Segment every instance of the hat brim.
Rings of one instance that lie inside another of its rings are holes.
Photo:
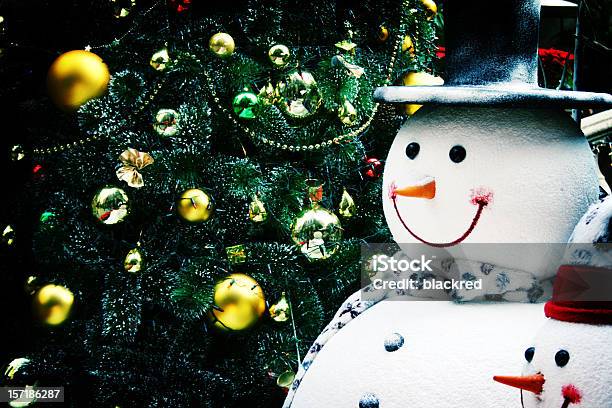
[[[520,87],[514,87],[506,85],[502,86],[419,86],[389,86],[377,88],[374,93],[374,99],[379,102],[396,103],[430,104],[472,106],[538,107],[547,108],[553,107],[568,108],[607,108],[612,107],[612,95],[604,93],[598,93],[578,91],[562,91],[544,88]]]

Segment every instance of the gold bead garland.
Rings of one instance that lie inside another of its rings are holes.
[[[112,42],[93,46],[87,45],[85,48],[85,50],[89,51],[97,49],[108,48],[120,42],[134,31],[139,26],[141,21],[145,17],[159,6],[166,2],[163,0],[159,0],[155,2],[146,10],[138,17],[141,19],[134,24],[124,33],[120,36],[114,39]]]
[[[379,107],[379,103],[376,102],[367,120],[360,126],[356,129],[333,138],[316,144],[294,146],[271,140],[263,136],[258,135],[252,130],[236,120],[235,116],[228,109],[223,106],[211,82],[208,73],[204,69],[203,73],[209,92],[217,106],[217,109],[227,116],[230,121],[238,128],[248,135],[251,139],[281,150],[294,152],[319,150],[330,146],[333,144],[340,144],[351,140],[360,135],[370,126]],[[388,68],[385,85],[389,84],[392,78],[393,71],[398,51],[400,48],[404,37],[400,32],[397,36]],[[200,64],[202,63],[194,54],[186,54]],[[402,6],[407,7],[406,0]]]
[[[204,69],[203,74],[210,93],[219,110],[226,115],[231,122],[245,133],[253,140],[281,150],[294,152],[319,150],[330,146],[333,144],[339,144],[347,142],[360,135],[370,126],[379,107],[379,103],[376,102],[367,120],[360,126],[356,129],[319,143],[307,145],[302,145],[296,146],[278,142],[256,134],[255,132],[239,122],[231,112],[221,104],[221,101],[216,92],[208,74]],[[386,86],[391,80],[394,66],[398,50],[400,47],[403,39],[403,35],[398,35],[390,61],[385,84]],[[197,62],[201,64],[201,61],[193,54],[186,54]]]
[[[100,135],[94,135],[86,138],[71,142],[46,148],[34,148],[32,151],[33,155],[43,156],[68,150],[79,147],[100,139]],[[129,35],[140,25],[138,23],[129,28],[123,35],[115,39],[110,43],[93,46],[87,45],[84,49],[87,51],[98,49],[108,48],[120,42]],[[147,99],[136,113],[142,112],[150,103],[155,97],[163,85],[163,82],[159,81],[156,85],[148,100]],[[165,2],[162,0],[158,0],[150,7],[141,14],[142,19],[159,6]]]
[[[319,143],[307,145],[291,145],[271,140],[263,136],[258,135],[252,130],[237,121],[234,115],[226,108],[221,103],[220,99],[217,95],[208,73],[204,69],[203,74],[210,93],[219,110],[225,114],[234,125],[248,135],[251,139],[272,147],[286,151],[296,152],[321,150],[335,144],[339,144],[350,141],[359,136],[370,126],[379,107],[379,103],[375,103],[368,118],[361,126],[351,131]],[[32,154],[42,156],[60,152],[82,146],[100,139],[100,135],[94,135],[83,139],[47,148],[34,148]],[[404,37],[400,32],[397,36],[389,63],[386,79],[384,86],[390,83],[398,51],[400,48]],[[163,85],[162,80],[157,84],[148,100],[147,99],[136,113],[142,112],[150,103],[155,97]],[[86,50],[102,48],[106,48],[121,40],[131,32],[129,30],[125,35],[117,39],[112,43],[94,47],[87,46]],[[142,15],[147,14],[157,6],[161,2],[157,2]],[[200,64],[202,62],[193,54],[186,54]],[[402,6],[406,7],[408,2],[404,1]]]
[[[42,156],[65,151],[73,149],[101,139],[104,135],[93,135],[79,140],[45,148],[36,148],[32,151],[34,155]],[[142,112],[155,98],[163,86],[163,81],[160,80],[155,86],[148,98],[143,103],[135,113],[138,114]]]

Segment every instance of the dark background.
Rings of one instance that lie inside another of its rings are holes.
[[[39,212],[29,204],[34,193],[27,184],[34,177],[44,177],[44,162],[33,161],[29,155],[23,160],[16,162],[10,160],[10,147],[19,143],[29,150],[37,145],[37,131],[41,128],[54,132],[61,141],[75,140],[79,137],[75,115],[62,112],[51,103],[46,93],[46,73],[53,60],[62,53],[74,49],[82,49],[87,45],[95,46],[109,43],[129,30],[137,17],[158,1],[138,0],[130,15],[122,19],[115,19],[112,0],[64,0],[6,1],[0,0],[0,14],[5,20],[0,26],[0,107],[4,119],[0,134],[0,179],[2,188],[0,202],[0,233],[8,223],[16,230],[17,240],[10,248],[0,244],[0,333],[2,337],[0,351],[0,376],[7,363],[31,350],[38,332],[43,329],[31,321],[31,298],[24,290],[24,277],[37,274],[31,247],[32,233],[38,225]],[[169,8],[169,12],[176,23],[190,15],[224,12],[231,13],[247,7],[247,1],[229,0],[215,2],[194,0],[190,12],[178,15]],[[35,175],[31,170],[39,163],[43,169]]]

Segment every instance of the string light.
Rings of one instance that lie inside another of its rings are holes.
[[[119,37],[114,39],[112,42],[98,45],[94,46],[88,45],[84,48],[87,52],[88,51],[99,49],[108,48],[117,44],[130,34],[139,26],[139,22],[132,25],[124,34]],[[140,17],[143,18],[147,16],[147,15],[161,4],[164,2],[161,0],[156,1],[151,7],[142,13]]]

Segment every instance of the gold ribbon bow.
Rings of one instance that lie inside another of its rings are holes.
[[[116,172],[118,179],[126,182],[130,187],[141,188],[144,184],[143,178],[139,171],[140,170],[154,162],[153,158],[148,153],[140,152],[132,148],[127,148],[119,157],[121,164]]]

